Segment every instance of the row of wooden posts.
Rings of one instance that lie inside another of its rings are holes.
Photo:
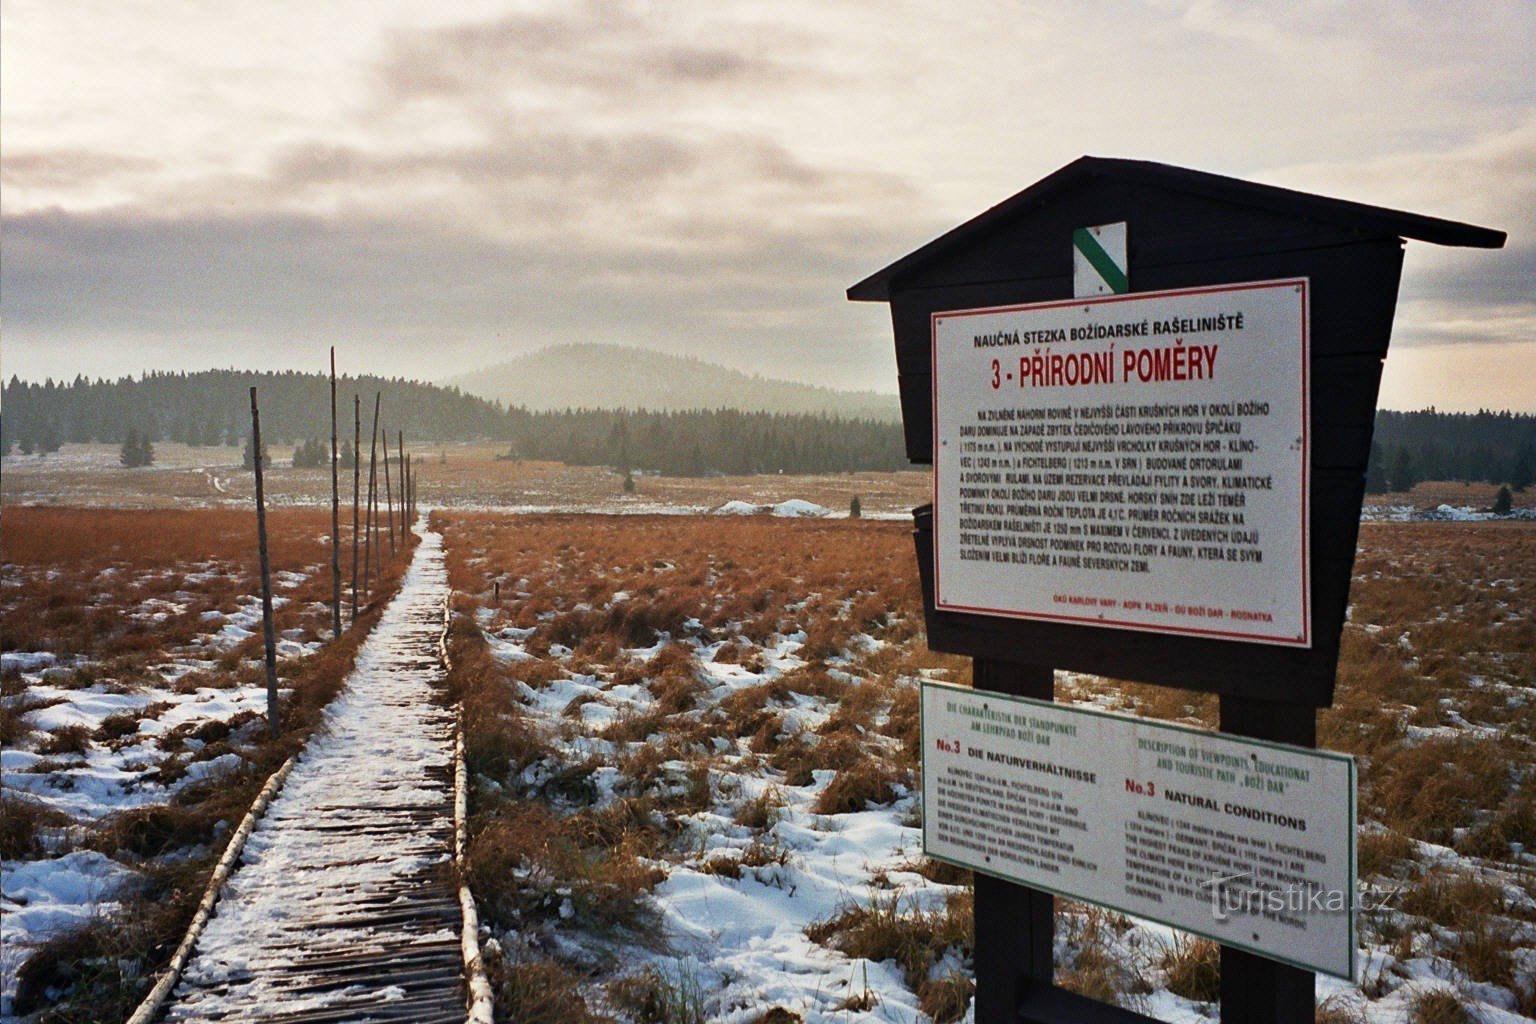
[[[376,392],[373,412],[366,507],[362,501],[361,470],[361,396],[354,394],[353,496],[352,555],[350,623],[355,622],[361,602],[368,600],[370,581],[377,578],[383,559],[379,510],[378,463],[380,437],[383,441],[383,531],[387,534],[391,557],[395,556],[417,514],[417,481],[410,457],[405,451],[403,431],[396,431],[400,477],[397,488],[391,481],[387,431],[380,432],[381,393]],[[264,502],[263,454],[256,386],[250,390],[255,493],[262,595],[269,733],[275,737],[279,733],[275,632]],[[342,586],[340,527],[340,487],[335,356],[334,346],[330,353],[332,525],[331,546],[333,638],[342,633]]]

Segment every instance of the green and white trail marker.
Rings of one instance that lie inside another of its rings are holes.
[[[1110,223],[1073,230],[1073,266],[1074,298],[1080,298],[1112,294],[1122,294],[1128,292],[1127,222]]]

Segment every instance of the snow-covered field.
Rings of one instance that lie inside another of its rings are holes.
[[[495,822],[502,799],[535,799],[590,832],[623,820],[628,852],[653,881],[630,890],[631,911],[606,917],[585,906],[582,883],[531,851],[514,851],[512,871],[478,876],[508,976],[560,977],[598,1019],[634,1019],[635,990],[682,999],[700,1020],[907,1021],[961,1017],[969,984],[968,887],[963,874],[922,859],[912,775],[915,683],[925,675],[966,681],[965,663],[926,652],[920,636],[906,532],[879,524],[736,521],[727,524],[639,523],[620,528],[562,516],[504,525],[491,517],[451,516],[448,531],[459,589],[519,726],[523,753],[482,773],[479,814]],[[1536,859],[1530,855],[1536,647],[1530,615],[1536,591],[1536,534],[1514,523],[1367,526],[1337,708],[1321,716],[1324,743],[1362,759],[1363,973],[1354,985],[1320,978],[1317,997],[1329,1020],[1385,1024],[1428,1019],[1443,1000],[1488,1024],[1525,1020],[1536,1006]],[[1058,982],[1180,1024],[1213,1019],[1210,948],[1160,926],[1076,905],[1058,908]],[[1062,674],[1059,698],[1211,726],[1215,702],[1190,695]],[[636,615],[635,605],[667,598],[660,617]]]
[[[267,700],[260,655],[261,604],[255,593],[255,552],[245,550],[246,519],[218,513],[110,513],[9,509],[0,609],[6,620],[5,652],[0,653],[0,723],[4,730],[0,785],[5,820],[0,875],[0,905],[5,939],[0,957],[0,1018],[11,1016],[20,968],[40,944],[116,913],[122,895],[139,896],[153,873],[203,857],[229,827],[218,812],[199,817],[196,806],[259,769]],[[310,516],[274,522],[273,543],[279,658],[297,665],[329,640],[329,608],[313,598],[329,588]]]
[[[848,520],[843,503],[784,498],[783,491],[698,504],[722,514],[595,516],[445,510],[439,514],[453,579],[459,675],[477,781],[469,876],[494,939],[489,948],[504,1015],[541,1009],[564,1021],[722,1020],[733,1024],[966,1019],[972,975],[968,876],[922,857],[918,823],[916,685],[924,677],[969,682],[969,662],[926,650],[907,525]],[[1395,1024],[1442,1019],[1504,1024],[1536,1014],[1536,529],[1453,509],[1378,512],[1363,528],[1335,707],[1319,717],[1321,743],[1361,761],[1362,976],[1354,983],[1318,982],[1329,1022]],[[114,517],[38,528],[28,560],[11,548],[26,517],[9,508],[3,585],[6,836],[14,800],[39,810],[34,847],[3,862],[6,997],[24,944],[106,915],[151,872],[206,851],[212,832],[145,853],[102,838],[124,813],[171,806],[248,767],[262,703],[249,566],[207,556],[207,542],[136,559]],[[1180,1024],[1211,1019],[1209,949],[1160,927],[1081,906],[1058,907],[1058,983]],[[301,656],[325,640],[323,513],[296,510],[298,548],[281,576],[286,651]],[[1188,694],[1062,674],[1057,699],[1211,726],[1215,702]],[[74,561],[52,548],[80,537],[104,556]]]

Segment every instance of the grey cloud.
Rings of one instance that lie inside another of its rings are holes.
[[[854,386],[880,385],[890,371],[884,320],[845,302],[840,289],[909,244],[885,227],[807,223],[736,249],[647,252],[630,245],[623,232],[562,248],[504,243],[413,221],[264,215],[153,219],[122,212],[73,214],[52,211],[5,217],[0,269],[6,282],[7,346],[23,365],[36,365],[49,347],[99,341],[86,372],[137,372],[123,339],[152,339],[159,348],[152,366],[193,368],[223,363],[231,352],[253,365],[291,366],[296,344],[347,344],[380,369],[428,377],[481,365],[557,341],[608,340],[715,358],[746,369],[824,379],[834,372]]]
[[[750,35],[771,31],[790,45],[784,52],[799,52],[812,45],[809,37],[779,29],[735,27],[738,38],[713,46],[669,41],[655,16],[641,17],[616,2],[577,4],[560,16],[512,15],[495,20],[429,31],[396,34],[378,70],[386,105],[416,99],[448,99],[500,110],[516,108],[522,98],[508,90],[520,85],[540,91],[574,90],[592,100],[631,107],[643,101],[675,102],[677,89],[741,87],[759,88],[806,76],[803,67],[793,73],[778,61],[748,54],[764,47],[751,45]]]
[[[632,182],[685,172],[695,164],[695,155],[682,143],[655,133],[629,133],[609,135],[550,132],[536,129],[522,134],[508,134],[486,145],[417,152],[406,155],[373,153],[357,147],[315,143],[293,147],[277,156],[270,167],[271,180],[280,189],[340,183],[407,181],[433,177],[447,177],[470,184],[503,186],[528,179],[545,179],[559,184],[594,178],[615,183]]]
[[[125,175],[149,173],[162,167],[159,162],[145,158],[81,149],[57,149],[51,150],[8,152],[0,166],[0,180],[7,186],[23,188],[77,188]]]
[[[758,249],[773,235],[786,232],[825,240],[867,221],[900,225],[922,206],[914,186],[890,174],[816,166],[767,137],[725,132],[692,136],[655,131],[615,132],[509,125],[480,144],[400,154],[318,143],[290,149],[275,159],[265,180],[246,182],[248,208],[291,208],[296,199],[334,195],[351,207],[387,211],[391,219],[441,222],[463,232],[507,242],[539,239],[549,244],[614,252],[609,236],[625,236],[629,248],[651,259],[670,260],[692,251],[718,251],[732,258]],[[195,196],[183,188],[173,197],[174,209],[190,214],[226,209],[229,187],[207,187]],[[444,207],[433,199],[443,184],[458,192],[460,203]]]
[[[1437,255],[1434,265],[1405,278],[1399,296],[1405,300],[1422,300],[1449,303],[1467,303],[1474,298],[1478,304],[1527,304],[1536,310],[1536,248],[1528,237],[1508,248],[1494,252],[1457,250]]]
[[[708,49],[689,47],[675,47],[660,54],[660,66],[665,70],[667,78],[705,82],[712,82],[742,76],[751,70],[752,64],[741,54],[721,49]]]

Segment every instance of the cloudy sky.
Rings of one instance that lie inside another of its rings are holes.
[[[215,0],[6,0],[0,14],[3,372],[34,379],[220,366],[321,369],[333,343],[345,368],[439,379],[559,341],[618,342],[701,356],[740,369],[830,385],[895,390],[886,309],[844,300],[846,286],[1084,153],[1157,160],[1495,227],[1511,234],[1504,251],[1445,249],[1411,242],[1382,405],[1393,408],[1536,407],[1536,0],[1377,4],[1203,0],[1036,2],[989,0],[716,0],[683,3],[282,0],[237,5]]]

